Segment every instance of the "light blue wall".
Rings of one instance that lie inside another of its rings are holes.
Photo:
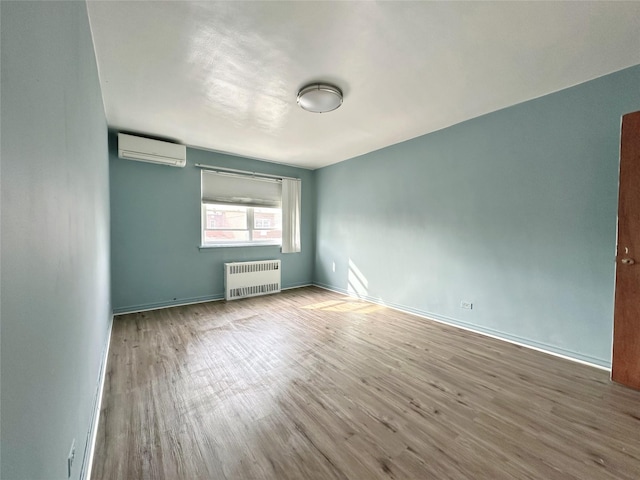
[[[66,461],[73,438],[76,442],[76,457],[71,478],[79,478],[95,404],[99,374],[110,326],[109,221],[107,130],[85,2],[0,2],[1,27],[1,295],[1,477],[5,480],[67,479]]]
[[[223,298],[224,294],[223,263],[278,258],[282,260],[282,288],[304,285],[312,282],[314,256],[315,192],[313,171],[188,148],[186,168],[178,168],[120,159],[117,156],[117,137],[112,134],[110,140],[112,275],[114,312],[132,311],[161,306]],[[280,255],[280,246],[214,248],[200,250],[200,169],[192,166],[197,163],[302,178],[302,224],[301,229],[302,253]]]
[[[587,83],[506,109],[317,171],[317,249],[314,278],[318,284],[342,291],[350,291],[421,314],[604,365],[610,365],[616,232],[618,157],[620,116],[640,108],[640,67],[636,66]],[[473,301],[473,310],[460,309],[461,300]]]

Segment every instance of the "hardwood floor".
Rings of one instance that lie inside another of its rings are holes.
[[[237,480],[270,479],[544,479],[583,480],[640,478],[640,393],[609,382],[607,372],[315,288],[311,286],[270,296],[225,303],[215,302],[115,317],[92,479],[220,479]]]

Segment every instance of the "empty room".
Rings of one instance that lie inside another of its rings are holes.
[[[0,1],[1,253],[0,286],[0,476],[3,480],[326,480],[426,479],[439,480],[637,480],[640,476],[640,133],[640,2],[108,1]]]

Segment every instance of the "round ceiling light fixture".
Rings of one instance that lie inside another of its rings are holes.
[[[341,90],[334,86],[326,84],[312,84],[304,87],[300,90],[297,96],[297,104],[303,109],[310,112],[319,113],[323,113],[333,111],[342,105],[343,97]]]

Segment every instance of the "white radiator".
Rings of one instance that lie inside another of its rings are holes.
[[[230,300],[274,293],[281,291],[281,287],[280,260],[268,260],[266,261],[244,262],[225,263],[225,299]]]

